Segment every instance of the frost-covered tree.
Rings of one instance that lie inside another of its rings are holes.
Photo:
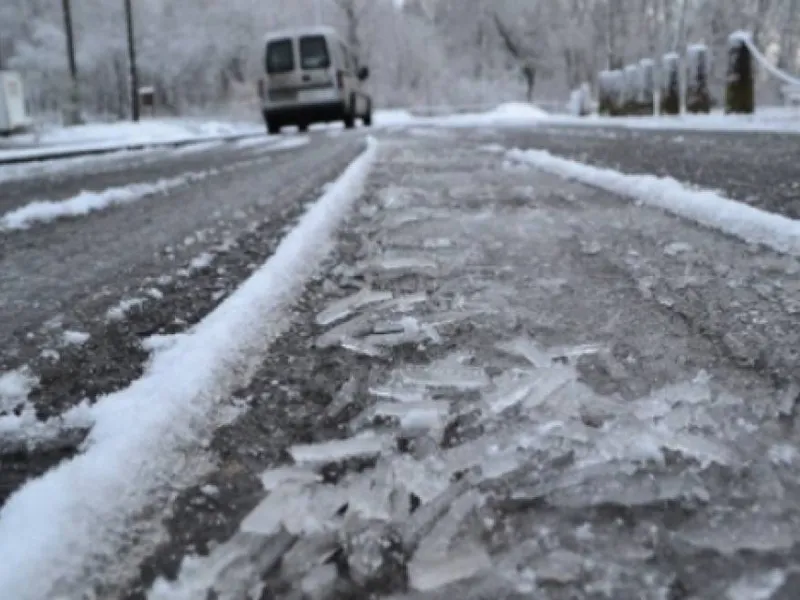
[[[378,106],[431,104],[470,105],[535,97],[537,101],[555,100],[562,106],[570,91],[585,81],[596,87],[598,74],[649,58],[657,60],[671,51],[684,52],[688,44],[706,44],[713,60],[708,79],[712,92],[723,89],[728,35],[738,29],[752,30],[757,44],[785,71],[800,73],[797,60],[800,47],[800,0],[403,0],[135,0],[134,7],[141,84],[154,86],[161,111],[219,110],[236,105],[249,114],[256,114],[255,82],[263,65],[262,38],[270,28],[314,23],[316,1],[322,2],[324,21],[336,26],[358,51],[362,63],[372,67],[369,85]],[[32,106],[38,112],[58,112],[69,82],[60,2],[49,0],[1,0],[0,5],[0,67],[19,68],[24,74]],[[128,69],[122,1],[73,0],[76,51],[85,113],[123,117],[129,110]],[[764,71],[760,71],[759,97],[769,89]]]

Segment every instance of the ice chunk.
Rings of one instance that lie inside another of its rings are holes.
[[[260,475],[261,482],[265,490],[269,491],[273,491],[282,486],[288,484],[309,484],[321,481],[320,477],[316,472],[311,469],[306,467],[286,466],[267,470]]]
[[[549,502],[558,506],[577,508],[604,505],[629,506],[646,506],[669,501],[696,502],[708,502],[710,495],[700,480],[692,474],[681,476],[662,476],[639,472],[631,476],[622,474],[590,480],[579,486],[557,491],[550,495]]]
[[[407,431],[423,431],[442,428],[446,417],[449,411],[449,407],[447,403],[428,400],[423,400],[416,402],[380,402],[369,409],[353,423],[353,427],[358,428],[373,418],[378,417],[393,417],[399,420],[400,428]]]
[[[319,337],[315,342],[315,346],[319,348],[328,348],[340,345],[342,341],[365,336],[372,332],[375,317],[371,315],[363,315],[341,323]]]
[[[584,559],[579,555],[573,552],[561,549],[550,553],[546,556],[534,563],[534,571],[538,582],[552,584],[552,583],[564,585],[576,581],[582,576],[584,569]]]
[[[348,500],[347,492],[343,487],[324,485],[314,485],[310,486],[287,483],[269,494],[256,508],[251,511],[243,521],[240,528],[242,532],[266,535],[273,535],[279,532],[282,528],[294,535],[322,534],[336,528],[337,513]]]
[[[271,570],[295,541],[296,537],[283,530],[276,535],[268,537],[237,533],[227,542],[218,546],[207,557],[195,557],[187,556],[183,561],[178,578],[174,581],[161,578],[156,580],[147,596],[148,600],[196,600],[200,598],[214,597],[222,599],[241,598],[260,581],[262,574]]]
[[[386,347],[392,347],[407,344],[416,344],[427,340],[431,340],[435,342],[440,342],[441,338],[433,327],[428,325],[421,325],[417,320],[412,317],[403,317],[400,321],[396,322],[384,323],[382,328],[377,326],[373,329],[374,333],[365,337],[364,342],[373,346]]]
[[[452,388],[464,391],[479,390],[488,386],[490,381],[483,368],[466,366],[463,362],[467,357],[460,355],[453,355],[425,366],[411,366],[399,372],[401,376],[406,382],[419,386],[435,388]]]
[[[321,312],[317,316],[315,320],[316,324],[322,326],[327,326],[348,317],[359,310],[370,305],[388,301],[392,299],[393,296],[391,292],[381,291],[374,291],[366,287],[353,295],[333,302]]]
[[[733,449],[704,434],[677,433],[667,438],[662,442],[664,447],[699,461],[704,468],[714,463],[724,466],[731,466],[739,463],[740,459]]]
[[[329,418],[335,418],[340,414],[354,401],[358,388],[358,380],[355,376],[351,376],[348,380],[337,392],[329,405],[325,409],[325,416]]]
[[[490,557],[485,550],[474,546],[456,549],[444,558],[414,558],[408,566],[409,586],[418,591],[432,591],[456,582],[473,577],[491,568],[492,564]]]
[[[599,354],[607,350],[604,344],[600,344],[589,343],[573,346],[559,346],[548,349],[548,353],[553,359],[564,358],[573,359],[592,354]]]
[[[338,574],[336,566],[331,564],[326,564],[315,567],[301,580],[300,588],[304,595],[308,600],[320,600],[332,596],[334,592],[333,587],[338,578]]]
[[[576,381],[577,377],[577,373],[573,368],[560,366],[552,366],[546,369],[542,369],[538,370],[534,387],[531,394],[528,395],[525,400],[525,406],[532,408],[537,408],[547,404],[554,395],[570,383]]]
[[[402,313],[410,312],[413,309],[418,305],[428,301],[428,294],[424,292],[417,292],[419,293],[410,294],[398,297],[380,304],[374,308],[379,311],[396,311]]]
[[[357,339],[344,337],[339,341],[341,347],[356,354],[372,358],[387,358],[390,354],[383,348],[379,347],[365,339]]]
[[[766,572],[748,575],[742,577],[729,587],[726,593],[727,600],[771,600],[776,592],[783,586],[787,579],[786,573],[778,569],[774,569]]]
[[[483,496],[476,490],[470,490],[455,500],[450,507],[449,511],[436,523],[432,529],[420,542],[415,555],[415,559],[428,560],[432,561],[437,559],[446,557],[451,544],[463,522],[471,512],[483,502]]]
[[[531,394],[537,383],[536,375],[529,371],[511,370],[496,378],[494,382],[495,389],[488,394],[484,396],[483,400],[488,406],[490,414],[496,415],[520,403]]]
[[[431,258],[423,256],[416,256],[388,255],[375,260],[369,265],[369,269],[384,277],[401,277],[407,275],[421,275],[434,276],[438,274],[439,270],[439,266],[438,262]]]
[[[391,446],[394,437],[387,435],[378,435],[370,433],[365,434],[342,440],[334,440],[315,444],[291,446],[289,452],[295,462],[299,464],[308,463],[327,463],[355,458],[369,457],[378,455]]]
[[[497,344],[497,348],[501,351],[524,358],[532,365],[538,368],[544,368],[552,365],[552,356],[547,352],[538,344],[526,336]]]
[[[369,393],[379,398],[403,402],[416,403],[424,401],[428,396],[427,389],[421,386],[404,384],[397,382],[391,382],[385,385],[377,386],[369,388]]]
[[[280,568],[282,576],[289,579],[294,579],[298,578],[312,569],[325,563],[339,548],[339,536],[338,531],[333,530],[325,532],[309,535],[298,539],[291,549],[282,557]]]
[[[421,461],[415,460],[408,456],[402,455],[393,459],[390,464],[396,480],[402,483],[407,490],[419,497],[422,503],[426,504],[436,498],[450,487],[451,472],[445,468],[441,461],[431,458]]]
[[[756,514],[749,514],[744,511],[737,511],[744,514],[736,515],[730,519],[735,522],[717,522],[713,524],[690,523],[678,537],[695,548],[711,550],[726,556],[731,556],[741,551],[745,551],[769,553],[779,551],[790,551],[796,544],[796,532],[784,523],[770,521]]]

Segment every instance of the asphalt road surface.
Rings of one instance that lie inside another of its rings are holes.
[[[366,191],[339,235],[333,252],[297,303],[291,330],[277,339],[237,398],[246,409],[198,449],[210,466],[199,481],[176,491],[149,515],[162,529],[155,546],[131,551],[91,579],[97,598],[167,599],[521,598],[787,600],[794,597],[800,571],[800,458],[794,406],[800,398],[800,262],[590,187],[505,160],[487,145],[538,149],[626,172],[667,175],[797,219],[796,143],[792,137],[756,134],[675,133],[550,127],[534,129],[438,129],[383,132]],[[180,333],[207,314],[267,258],[305,209],[364,147],[364,133],[316,134],[306,146],[268,152],[267,146],[219,147],[174,156],[169,153],[75,164],[75,170],[0,184],[6,212],[37,198],[65,198],[85,188],[101,189],[229,165],[242,165],[139,201],[18,231],[0,232],[0,360],[7,371],[25,366],[40,380],[30,397],[41,419],[130,384],[148,363],[143,340],[155,334]],[[78,428],[44,447],[26,448],[0,440],[0,502],[29,479],[76,453],[86,432]]]

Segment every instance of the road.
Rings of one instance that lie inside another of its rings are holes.
[[[294,304],[290,326],[258,361],[234,398],[240,410],[190,451],[205,467],[136,517],[136,532],[143,522],[158,524],[147,538],[128,540],[112,566],[100,557],[55,590],[77,599],[91,586],[98,598],[146,599],[553,598],[789,600],[797,584],[800,463],[794,405],[800,398],[800,261],[591,187],[506,159],[497,148],[536,148],[625,172],[667,175],[795,219],[800,199],[790,151],[795,138],[757,134],[635,132],[583,127],[494,128],[378,131],[378,155],[352,216],[340,227],[331,253]],[[0,234],[2,367],[26,367],[39,381],[29,399],[42,419],[131,384],[149,364],[148,336],[183,332],[212,311],[265,260],[309,205],[364,147],[364,131],[318,135],[297,148],[215,146],[195,153],[145,155],[113,161],[78,163],[62,172],[1,184],[8,212],[36,198],[65,198],[85,188],[102,189],[231,165],[240,166],[135,202]],[[86,428],[77,427],[27,451],[7,442],[0,474],[0,499],[78,450]]]

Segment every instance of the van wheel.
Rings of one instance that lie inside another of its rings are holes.
[[[267,126],[268,134],[271,135],[276,135],[280,133],[281,129],[280,125],[276,123],[271,121],[267,121]]]
[[[297,125],[299,133],[304,133],[308,131],[310,125],[306,123],[302,123]]]
[[[370,99],[367,103],[367,108],[362,119],[364,127],[371,127],[373,123],[372,102]]]
[[[353,114],[348,114],[343,118],[344,125],[346,129],[353,129],[355,126],[355,118]]]

